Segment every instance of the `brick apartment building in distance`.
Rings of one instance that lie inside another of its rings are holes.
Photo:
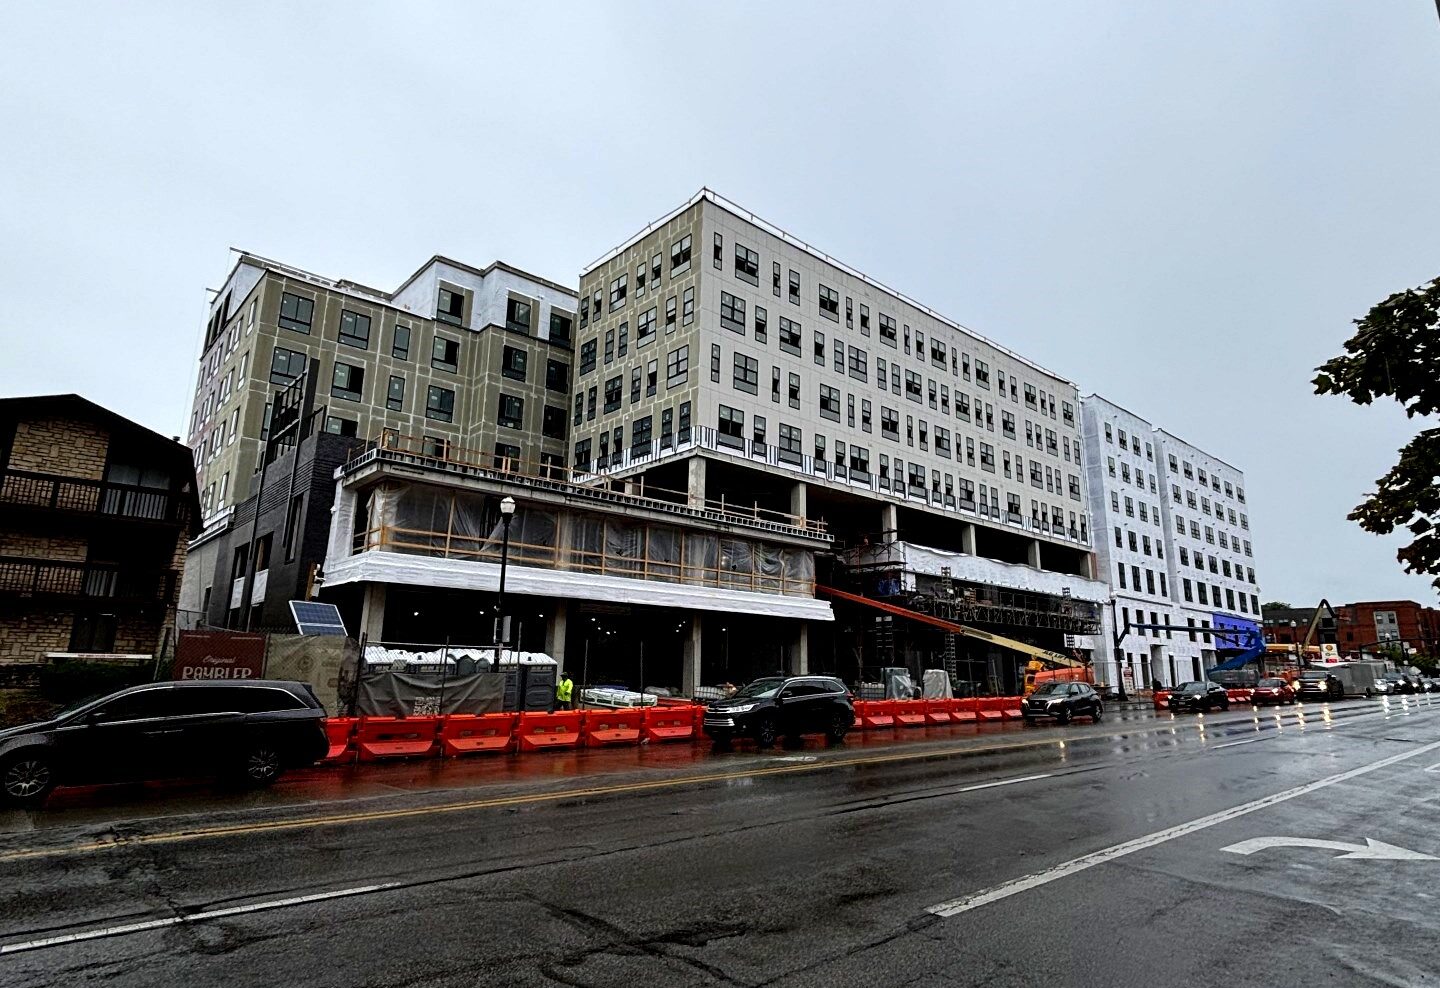
[[[1098,558],[1113,593],[1114,609],[1107,616],[1104,664],[1127,672],[1135,687],[1158,681],[1166,685],[1199,678],[1226,658],[1227,647],[1238,642],[1237,638],[1212,634],[1214,628],[1259,628],[1260,606],[1243,472],[1099,395],[1088,395],[1082,402],[1085,446]],[[1112,619],[1121,628],[1132,626],[1114,655]],[[1135,625],[1173,625],[1184,630],[1134,629]]]
[[[43,663],[50,657],[71,653],[151,656],[173,642],[176,596],[189,538],[197,531],[199,514],[191,450],[74,394],[0,400],[0,663]]]
[[[1340,654],[1345,657],[1357,657],[1362,653],[1377,655],[1385,646],[1397,643],[1402,644],[1408,656],[1440,656],[1440,610],[1411,600],[1357,601],[1333,607],[1336,618],[1336,641]],[[1304,641],[1314,615],[1314,607],[1265,608],[1263,624],[1267,641],[1286,644]],[[1312,648],[1319,644],[1318,633],[1309,640]]]

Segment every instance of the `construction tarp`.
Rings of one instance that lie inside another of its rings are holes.
[[[444,714],[476,714],[502,712],[504,708],[505,675],[501,673],[479,673],[463,676],[449,676],[433,673],[411,673],[392,669],[363,675],[359,680],[356,701],[356,713],[365,716],[434,716]]]
[[[855,562],[863,564],[898,562],[906,574],[906,589],[914,589],[914,573],[940,577],[947,566],[955,581],[985,584],[1015,590],[1063,596],[1067,590],[1076,599],[1098,604],[1108,603],[1109,589],[1106,583],[1071,574],[1059,573],[925,546],[910,542],[896,542],[868,547],[855,552]]]

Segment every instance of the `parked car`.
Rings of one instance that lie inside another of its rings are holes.
[[[832,744],[841,741],[853,725],[855,717],[852,697],[840,679],[823,676],[777,677],[760,678],[744,686],[732,696],[712,703],[707,707],[703,721],[704,731],[722,749],[739,737],[753,738],[761,748],[773,746],[777,739],[795,740],[806,734],[823,734]]]
[[[1052,718],[1059,724],[1067,724],[1074,716],[1085,716],[1097,723],[1103,718],[1103,704],[1099,695],[1089,684],[1073,682],[1052,682],[1039,685],[1022,704],[1022,714],[1027,724],[1033,724],[1041,718]]]
[[[1229,710],[1229,697],[1225,687],[1211,682],[1189,681],[1181,684],[1170,692],[1167,702],[1168,708],[1173,712],[1217,710]]]
[[[1425,692],[1440,692],[1440,678],[1432,677],[1422,677],[1421,682]]]
[[[73,705],[50,720],[0,731],[0,796],[14,804],[39,805],[55,786],[140,781],[170,777],[230,776],[254,785],[269,785],[287,768],[311,764],[326,754],[325,712],[309,686],[295,681],[229,681],[160,682],[130,688]]]
[[[1303,670],[1295,684],[1298,699],[1302,701],[1311,700],[1327,701],[1344,699],[1345,693],[1344,684],[1340,679],[1324,670],[1314,669]]]
[[[1396,695],[1409,694],[1415,692],[1414,686],[1403,676],[1399,674],[1391,673],[1376,679],[1373,685],[1374,692],[1378,695]]]
[[[1259,680],[1252,694],[1252,703],[1257,706],[1272,703],[1278,705],[1286,703],[1292,704],[1296,702],[1296,691],[1287,681],[1281,678],[1264,678]]]

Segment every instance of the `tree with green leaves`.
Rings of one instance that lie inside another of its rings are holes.
[[[1345,395],[1358,404],[1367,405],[1381,397],[1397,401],[1411,418],[1433,416],[1440,407],[1440,282],[1439,278],[1421,286],[1394,294],[1372,308],[1364,318],[1355,321],[1356,333],[1344,344],[1346,352],[1318,367],[1313,383],[1317,394]],[[1440,575],[1440,453],[1440,426],[1423,430],[1400,450],[1398,463],[1377,482],[1376,489],[1347,516],[1371,533],[1386,535],[1404,527],[1414,538],[1397,551],[1397,557],[1409,573]],[[1440,590],[1440,577],[1433,584]]]

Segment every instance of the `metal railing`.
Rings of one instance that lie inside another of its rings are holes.
[[[648,540],[642,540],[643,554],[637,557],[622,557],[605,552],[511,541],[508,552],[509,563],[584,574],[599,575],[791,596],[814,597],[814,579],[799,579],[786,575],[783,565],[773,574],[755,572],[753,564],[748,571],[686,562],[682,545],[678,559],[654,559],[649,556]],[[490,538],[391,526],[383,526],[355,534],[353,551],[382,550],[434,557],[500,563],[503,549]]]
[[[0,594],[39,597],[85,598],[165,604],[173,602],[178,584],[178,573],[173,570],[150,570],[129,568],[114,564],[79,562],[0,556]]]
[[[186,503],[168,490],[22,470],[0,470],[0,506],[10,505],[160,522],[182,522],[186,520]]]

